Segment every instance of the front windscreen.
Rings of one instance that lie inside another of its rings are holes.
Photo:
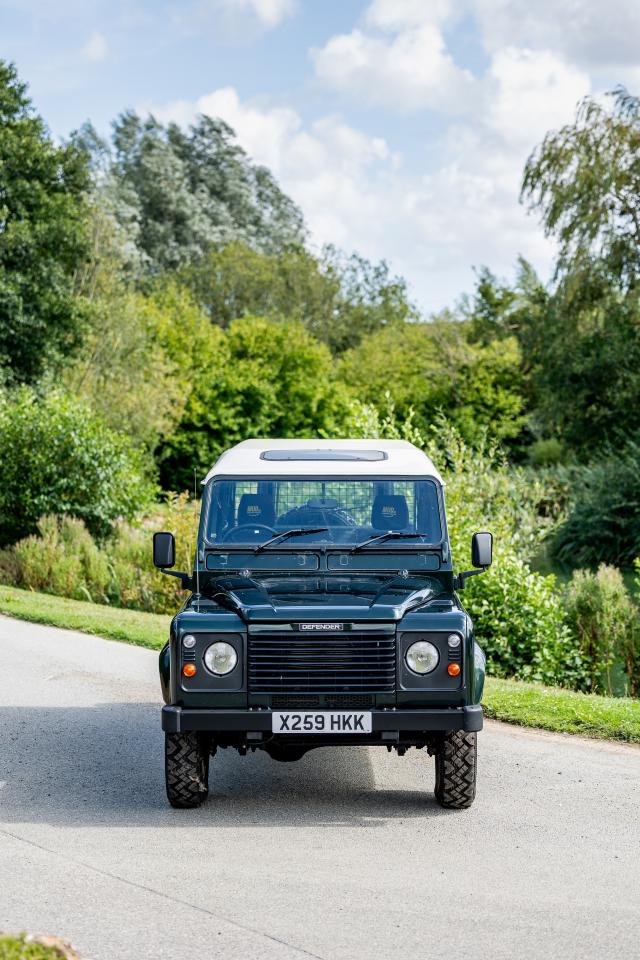
[[[206,537],[209,543],[229,545],[239,544],[257,546],[281,534],[290,534],[277,540],[279,544],[329,546],[333,544],[358,545],[371,538],[370,548],[387,543],[404,544],[439,544],[442,538],[437,488],[434,481],[423,479],[330,478],[326,479],[288,478],[278,479],[220,479],[211,481],[207,490],[206,517]]]

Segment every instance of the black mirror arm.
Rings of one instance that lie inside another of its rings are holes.
[[[454,590],[460,590],[464,589],[466,582],[470,577],[484,573],[488,569],[488,565],[481,568],[468,571],[463,571],[454,577]]]
[[[178,578],[181,582],[182,589],[189,590],[193,590],[193,577],[186,573],[171,570],[164,568],[160,568],[160,573]]]

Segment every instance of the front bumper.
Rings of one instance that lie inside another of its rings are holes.
[[[272,732],[271,710],[223,709],[225,710],[184,708],[166,704],[162,709],[162,729],[166,732],[204,731],[209,732]],[[472,732],[481,730],[483,726],[483,713],[480,704],[461,707],[418,710],[372,710],[372,732],[428,731],[433,732],[457,730]],[[324,738],[320,733],[316,738],[319,742]]]

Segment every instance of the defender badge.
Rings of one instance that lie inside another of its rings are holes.
[[[341,631],[345,628],[343,623],[299,623],[299,631],[314,631],[318,632],[327,631]]]

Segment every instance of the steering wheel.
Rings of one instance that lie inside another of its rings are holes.
[[[275,536],[277,532],[275,529],[265,524],[260,523],[250,524],[247,523],[233,528],[224,539],[225,543],[236,542],[243,538],[236,536],[244,531],[251,530],[255,535],[265,533]]]

